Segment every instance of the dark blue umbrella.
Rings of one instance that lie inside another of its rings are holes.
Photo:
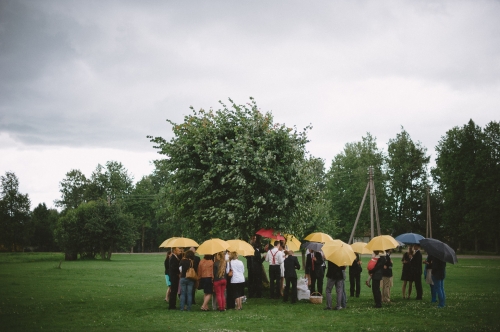
[[[419,241],[425,238],[421,235],[414,233],[405,233],[395,237],[395,240],[401,242],[405,244],[418,244],[421,242]]]
[[[307,249],[310,249],[316,251],[320,251],[322,249],[323,245],[322,243],[312,242],[308,242],[302,245],[302,246]]]
[[[420,240],[420,244],[421,248],[425,250],[428,254],[442,261],[454,264],[458,262],[455,251],[445,243],[435,239],[429,238],[424,239]]]

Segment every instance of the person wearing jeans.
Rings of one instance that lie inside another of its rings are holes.
[[[180,298],[180,310],[184,311],[186,304],[187,306],[187,311],[191,311],[194,282],[193,280],[186,278],[186,273],[189,268],[193,267],[193,263],[194,253],[191,251],[187,251],[184,256],[179,265],[180,277],[180,285],[181,289]]]
[[[332,302],[332,290],[335,285],[336,291],[336,306],[333,310],[339,310],[343,309],[342,305],[344,296],[344,277],[342,268],[333,263],[328,260],[328,267],[326,275],[327,276],[326,295],[326,299],[327,305],[323,310],[332,310],[333,303]]]
[[[432,280],[434,284],[433,291],[437,294],[438,300],[438,308],[443,308],[445,305],[445,300],[444,281],[446,274],[446,262],[440,260],[432,256]],[[431,297],[435,299],[436,295],[433,294]]]

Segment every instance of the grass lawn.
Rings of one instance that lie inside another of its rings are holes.
[[[340,311],[323,311],[325,304],[313,304],[303,301],[294,305],[267,299],[249,299],[241,311],[203,312],[198,309],[203,297],[201,290],[197,292],[197,305],[192,312],[168,311],[164,300],[166,287],[163,268],[164,254],[114,254],[111,261],[86,261],[62,262],[60,270],[58,266],[64,255],[57,253],[2,253],[0,259],[0,331],[26,331],[43,330],[86,331],[93,330],[124,331],[128,330],[145,331],[387,331],[500,331],[500,259],[461,259],[457,265],[447,265],[447,277],[445,281],[447,308],[439,309],[430,304],[429,286],[424,283],[424,301],[402,300],[400,279],[401,271],[400,258],[394,257],[394,287],[392,291],[393,303],[384,305],[382,309],[374,309],[371,289],[363,285],[360,298],[348,298],[348,309]],[[369,258],[364,255],[362,284],[366,278],[366,264]]]

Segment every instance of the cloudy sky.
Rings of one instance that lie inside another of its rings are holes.
[[[439,140],[451,127],[464,125],[471,117],[480,127],[500,118],[500,1],[459,1],[292,1],[218,1],[45,1],[0,0],[0,175],[13,170],[20,180],[20,192],[29,194],[33,208],[42,201],[50,207],[59,196],[59,183],[70,169],[79,169],[89,176],[96,165],[111,160],[121,161],[137,181],[152,171],[150,162],[158,156],[145,135],[172,137],[166,118],[180,123],[191,105],[196,109],[218,108],[218,101],[229,97],[242,104],[254,97],[262,111],[271,111],[276,121],[300,129],[312,123],[308,148],[312,155],[323,158],[328,168],[333,157],[349,142],[359,141],[368,131],[375,136],[381,149],[404,127],[415,141],[420,141],[432,156]]]

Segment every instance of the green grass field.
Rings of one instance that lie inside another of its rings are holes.
[[[0,331],[26,331],[45,330],[82,331],[97,330],[120,331],[324,331],[330,330],[347,331],[500,331],[500,259],[461,259],[457,265],[447,265],[447,277],[445,281],[447,308],[439,309],[430,304],[429,286],[424,283],[424,301],[402,300],[400,276],[401,270],[400,258],[394,257],[394,287],[392,291],[393,303],[384,305],[382,309],[374,309],[371,289],[363,285],[360,298],[348,298],[348,309],[340,311],[323,311],[324,304],[312,304],[305,301],[292,305],[277,300],[261,299],[249,299],[241,311],[203,312],[198,309],[202,301],[202,292],[198,290],[196,300],[198,304],[192,312],[168,311],[164,300],[166,287],[164,279],[163,254],[115,254],[111,261],[76,261],[59,263],[63,258],[63,254],[31,253],[0,254]],[[366,277],[366,269],[363,270],[362,283]],[[366,256],[362,258],[365,266],[368,260]]]

